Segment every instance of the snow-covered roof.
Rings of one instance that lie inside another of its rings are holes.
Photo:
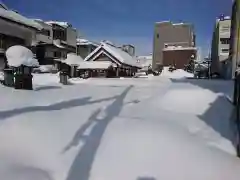
[[[67,22],[51,21],[47,21],[44,23],[50,24],[48,25],[56,24],[65,28],[69,27],[70,26],[72,25]]]
[[[105,42],[101,42],[100,46],[97,48],[85,58],[85,61],[87,61],[98,52],[101,48],[108,52],[109,53],[113,56],[119,61],[124,64],[136,67],[140,67],[138,63],[137,62],[137,58],[135,57],[133,57],[126,52],[121,49],[117,47],[112,45]],[[99,56],[95,56],[96,59]],[[100,56],[100,53],[99,54]]]
[[[164,47],[163,51],[168,51],[181,50],[197,50],[197,48],[195,47],[189,47],[175,46],[169,46],[165,48]]]
[[[107,69],[112,66],[114,66],[114,64],[108,61],[83,61],[85,62],[81,62],[79,67],[77,68],[80,69]]]
[[[86,39],[78,38],[77,41],[77,45],[91,45],[98,46],[99,44],[88,40]]]
[[[38,60],[34,58],[34,56],[31,50],[27,48],[22,46],[17,45],[9,48],[8,49],[6,52],[7,61],[9,66],[14,67],[18,67],[22,65],[28,66],[30,67],[34,67],[39,66]]]
[[[2,8],[0,8],[0,17],[5,18],[9,20],[14,21],[21,24],[34,28],[39,30],[42,29],[42,26],[33,20],[25,17],[11,10],[7,10]]]
[[[72,66],[76,65],[76,66],[80,65],[80,63],[84,61],[82,57],[77,55],[74,53],[68,53],[67,55],[67,59],[66,59],[63,61],[62,62],[67,64],[70,65],[74,65]]]

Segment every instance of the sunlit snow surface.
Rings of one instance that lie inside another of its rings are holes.
[[[11,180],[154,180],[238,180],[240,176],[240,161],[235,157],[236,153],[234,149],[234,129],[229,120],[233,115],[233,108],[225,96],[232,92],[232,82],[187,79],[162,76],[149,78],[123,79],[92,79],[84,80],[76,78],[71,81],[71,85],[63,86],[58,83],[59,79],[58,75],[42,74],[34,74],[34,91],[22,91],[0,86],[1,101],[0,108],[0,179]]]

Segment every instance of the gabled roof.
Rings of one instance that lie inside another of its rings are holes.
[[[85,61],[89,61],[90,59],[94,61],[100,54],[104,52],[104,50],[123,64],[132,66],[136,67],[140,67],[137,61],[136,57],[133,57],[126,52],[119,48],[114,46],[115,45],[111,45],[104,42],[101,42],[100,46],[97,48],[85,58]],[[110,57],[109,57],[109,58],[113,59]],[[114,58],[113,61],[115,61]]]
[[[0,18],[8,19],[9,20],[17,23],[22,24],[26,26],[31,27],[35,29],[41,30],[42,28],[42,26],[33,20],[27,18],[19,14],[18,13],[11,10],[6,9],[2,8],[0,8]]]

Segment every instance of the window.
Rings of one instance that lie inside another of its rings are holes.
[[[54,53],[54,57],[57,58],[61,58],[61,52],[59,51],[55,51]]]
[[[230,44],[230,38],[220,38],[221,44]]]
[[[50,30],[44,29],[41,31],[41,34],[48,36],[50,36]]]
[[[222,49],[223,54],[224,53],[228,53],[229,51],[229,49]]]
[[[64,41],[66,41],[67,37],[66,32],[66,30],[58,29],[54,29],[53,32],[53,37],[54,39],[58,39]]]

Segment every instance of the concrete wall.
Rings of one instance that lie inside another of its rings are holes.
[[[68,27],[67,30],[67,44],[71,46],[76,47],[76,43],[78,43],[76,41],[77,37],[77,33],[76,29],[72,28],[73,27]]]
[[[36,36],[37,42],[43,42],[48,44],[52,44],[53,42],[53,33],[52,26],[45,23],[41,21],[35,21],[38,23],[41,25],[42,25],[42,26],[45,30],[49,30],[50,32],[50,36],[45,35],[41,33],[37,33]]]
[[[194,55],[196,58],[196,50],[175,50],[171,51],[164,51],[163,54],[163,64],[164,66],[168,66],[175,65],[177,69],[183,69],[185,65],[189,64],[191,60],[192,55]]]
[[[24,26],[8,21],[5,20],[0,18],[0,34],[3,34],[9,36],[16,37],[22,39],[25,46],[31,46],[33,41],[36,41],[36,30],[28,28]],[[3,69],[5,65],[4,58],[4,54],[6,49],[0,49],[0,70],[2,70]],[[17,45],[17,43],[12,42],[11,44],[13,45]]]
[[[25,40],[26,46],[31,46],[32,42],[36,40],[36,31],[32,29],[10,22],[3,19],[0,19],[0,32],[1,34],[5,34],[11,36],[17,37]]]
[[[159,64],[163,65],[163,55],[162,50],[165,46],[165,44],[175,45],[179,45],[185,47],[191,47],[195,45],[193,44],[194,38],[193,26],[189,24],[173,24],[170,22],[161,22],[155,24],[154,32],[153,47],[153,69],[156,69],[158,63]]]

